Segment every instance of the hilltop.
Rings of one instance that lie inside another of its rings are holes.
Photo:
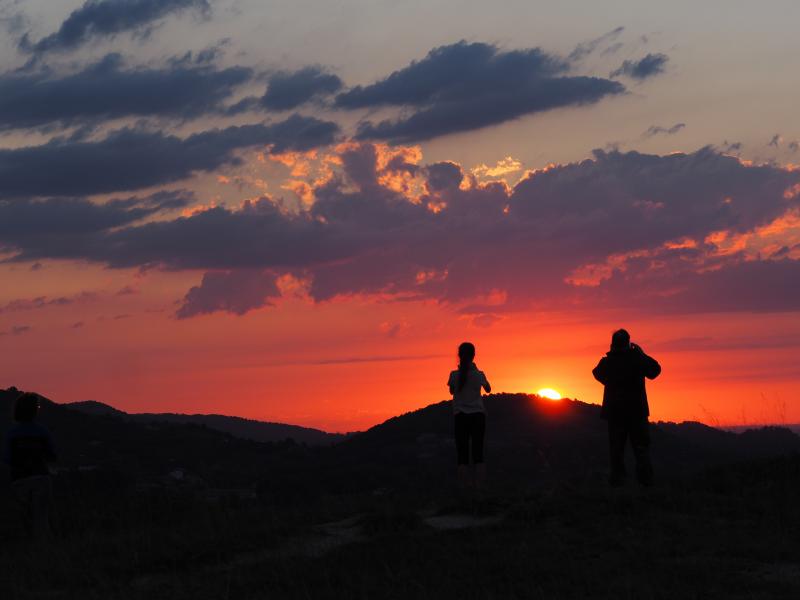
[[[98,401],[83,401],[65,404],[64,406],[92,415],[111,416],[134,422],[145,423],[157,422],[200,425],[244,439],[261,442],[277,442],[289,440],[308,445],[329,445],[343,439],[345,434],[330,433],[317,429],[288,424],[262,421],[218,414],[147,413],[128,413]]]
[[[60,450],[60,468],[112,471],[128,481],[151,482],[178,468],[211,486],[242,486],[258,489],[271,497],[295,498],[311,490],[337,492],[388,488],[405,489],[435,485],[451,477],[453,468],[452,406],[447,400],[390,419],[363,432],[341,436],[292,425],[261,422],[217,415],[129,414],[97,402],[59,404],[43,398],[41,419],[52,431]],[[540,487],[557,481],[603,481],[607,466],[605,424],[599,418],[599,406],[567,399],[556,402],[527,394],[492,394],[485,398],[488,416],[487,461],[496,484]],[[764,458],[800,451],[800,437],[786,428],[768,427],[735,433],[693,422],[657,423],[652,425],[653,457],[660,477],[688,476],[702,468],[747,459]],[[7,428],[14,391],[0,391],[0,428]]]

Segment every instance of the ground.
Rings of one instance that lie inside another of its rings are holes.
[[[482,497],[458,497],[447,481],[437,490],[377,490],[372,494],[324,495],[284,505],[232,498],[200,502],[192,491],[157,490],[142,494],[108,495],[100,502],[72,489],[57,495],[56,534],[48,543],[30,544],[21,539],[9,505],[4,507],[0,584],[3,599],[52,598],[193,598],[400,598],[748,598],[798,598],[800,587],[800,458],[789,458],[716,469],[683,481],[664,482],[647,491],[631,485],[614,491],[598,482],[579,486],[557,485],[534,491],[489,488]]]

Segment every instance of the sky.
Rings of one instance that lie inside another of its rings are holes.
[[[495,391],[527,393],[551,387],[568,397],[599,404],[603,390],[590,374],[619,326],[663,365],[663,375],[648,385],[652,419],[727,425],[800,422],[800,151],[797,2],[673,1],[550,2],[166,0],[0,0],[0,386],[34,390],[58,402],[98,400],[130,412],[220,413],[349,432],[447,398],[446,382],[460,342],[470,340]]]

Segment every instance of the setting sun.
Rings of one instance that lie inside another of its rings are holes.
[[[535,393],[541,397],[553,400],[558,400],[562,399],[561,394],[557,391],[551,388],[542,388]]]

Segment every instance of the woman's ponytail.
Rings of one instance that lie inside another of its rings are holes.
[[[468,377],[475,355],[475,348],[473,344],[469,342],[465,342],[459,345],[458,351],[459,363],[458,374],[457,391],[461,391],[466,384]]]

